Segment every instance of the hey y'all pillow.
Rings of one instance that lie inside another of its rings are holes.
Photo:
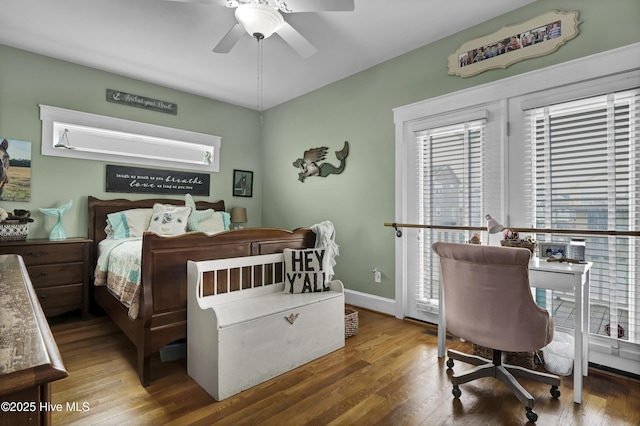
[[[329,291],[331,290],[328,271],[329,267],[329,257],[326,249],[321,248],[303,250],[287,249],[283,249],[284,263],[284,270],[285,274],[284,279],[284,293],[307,293]]]

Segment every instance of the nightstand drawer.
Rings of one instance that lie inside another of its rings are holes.
[[[67,244],[34,244],[11,247],[11,253],[17,254],[23,257],[24,262],[26,266],[59,263],[84,262],[83,249],[83,244],[77,244],[69,243]]]
[[[28,271],[31,282],[36,289],[50,286],[70,284],[78,284],[84,282],[84,265],[81,261],[76,263],[60,264],[37,265],[29,266]]]
[[[82,306],[83,302],[83,284],[74,284],[61,286],[35,289],[42,308],[46,316],[53,316],[66,311],[70,308],[78,308]]]

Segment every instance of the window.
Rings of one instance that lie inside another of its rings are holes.
[[[532,108],[525,111],[525,135],[531,148],[533,195],[532,208],[535,228],[627,231],[638,231],[640,227],[640,210],[638,201],[640,189],[640,89],[633,89],[594,96]],[[617,339],[640,344],[640,244],[638,238],[618,235],[580,235],[586,238],[586,258],[594,263],[591,273],[589,332],[612,340],[611,347],[617,348]],[[560,325],[571,325],[565,314],[569,312],[573,301],[557,291],[547,308],[558,315],[556,322]],[[555,242],[569,243],[570,235],[556,234],[552,235],[539,235],[539,239],[549,239]],[[558,309],[560,305],[569,306],[565,310]]]
[[[485,119],[450,126],[428,129],[421,133],[418,140],[421,152],[419,164],[419,192],[417,197],[420,201],[422,223],[447,226],[479,226],[482,218],[482,157],[484,138]],[[416,265],[419,279],[415,286],[417,309],[428,310],[437,306],[440,284],[438,257],[430,250],[434,241],[448,241],[463,242],[468,239],[467,232],[461,231],[454,232],[435,229],[421,229],[419,240],[419,252],[423,254]]]
[[[482,109],[475,108],[431,117],[414,125],[412,147],[409,155],[415,158],[411,163],[411,194],[408,198],[417,223],[436,226],[431,229],[418,229],[414,231],[416,238],[410,237],[407,294],[407,316],[428,321],[437,322],[439,291],[439,259],[431,250],[432,243],[436,241],[464,242],[470,239],[472,232],[461,230],[440,229],[436,227],[463,226],[484,227],[486,213],[495,212],[496,216],[502,213],[502,188],[499,183],[502,171],[502,139],[498,136],[503,106],[499,103],[482,105]]]
[[[419,199],[419,147],[426,130],[474,121],[484,117],[459,117],[463,112],[481,108],[487,110],[483,140],[482,177],[482,214],[490,214],[507,227],[533,228],[544,224],[545,228],[570,230],[586,228],[598,232],[612,230],[624,235],[579,235],[587,241],[587,256],[596,263],[591,275],[589,361],[640,375],[640,302],[638,229],[640,225],[639,191],[640,129],[637,91],[640,74],[638,63],[640,46],[633,45],[422,101],[394,109],[396,132],[396,185],[394,221],[398,224],[414,224],[419,226],[404,226],[402,238],[395,238],[396,268],[395,317],[412,317],[437,323],[437,306],[430,302],[437,294],[437,281],[432,281],[429,293],[414,292],[420,261],[428,269],[430,260],[424,256],[431,247],[418,230],[420,225],[433,225],[420,215],[425,210]],[[589,118],[575,119],[584,128],[573,132],[570,116],[575,113],[561,111],[577,100],[588,100],[605,95],[606,111]],[[468,238],[464,230],[441,229],[443,240],[454,241]],[[535,298],[550,307],[553,302],[572,302],[567,295],[557,294],[548,297]],[[537,234],[536,239],[566,242],[572,237],[568,234]],[[435,213],[434,221],[454,213],[433,205]],[[482,232],[483,244],[498,245],[495,234],[488,242],[486,232]],[[594,141],[602,136],[603,128],[607,128],[607,145]],[[556,325],[570,325],[562,316],[556,315]],[[570,140],[583,135],[595,140],[580,142]],[[624,336],[617,339],[617,323],[624,328]],[[435,194],[446,194],[446,188],[435,188]],[[532,145],[532,138],[540,139],[540,145]],[[437,269],[429,275],[438,281]],[[600,130],[586,126],[598,123]],[[589,164],[591,154],[598,160]],[[423,296],[422,302],[414,300],[418,295]],[[569,184],[583,179],[579,185]],[[422,289],[429,290],[428,283]]]
[[[177,129],[52,107],[40,104],[42,127],[42,155],[55,156],[157,166],[214,172],[219,170],[220,137]]]

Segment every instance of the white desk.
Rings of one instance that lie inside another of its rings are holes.
[[[587,376],[588,370],[588,332],[589,310],[589,274],[592,263],[580,264],[573,264],[554,262],[550,262],[536,258],[532,258],[529,264],[529,278],[531,287],[572,292],[575,298],[574,361],[574,402],[581,403],[582,395],[583,376]],[[440,295],[438,337],[438,357],[444,357],[446,346],[446,324],[443,294],[441,290]]]

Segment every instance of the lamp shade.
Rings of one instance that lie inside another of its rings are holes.
[[[230,220],[233,223],[246,223],[247,221],[247,213],[246,208],[240,207],[235,207],[231,209]]]
[[[496,220],[493,218],[488,214],[485,217],[485,218],[487,222],[487,230],[490,234],[494,234],[499,232],[503,230],[503,226]]]
[[[237,20],[245,29],[250,35],[259,39],[267,38],[280,29],[284,23],[284,19],[278,11],[272,7],[267,5],[256,3],[240,4],[236,9],[235,15]]]

